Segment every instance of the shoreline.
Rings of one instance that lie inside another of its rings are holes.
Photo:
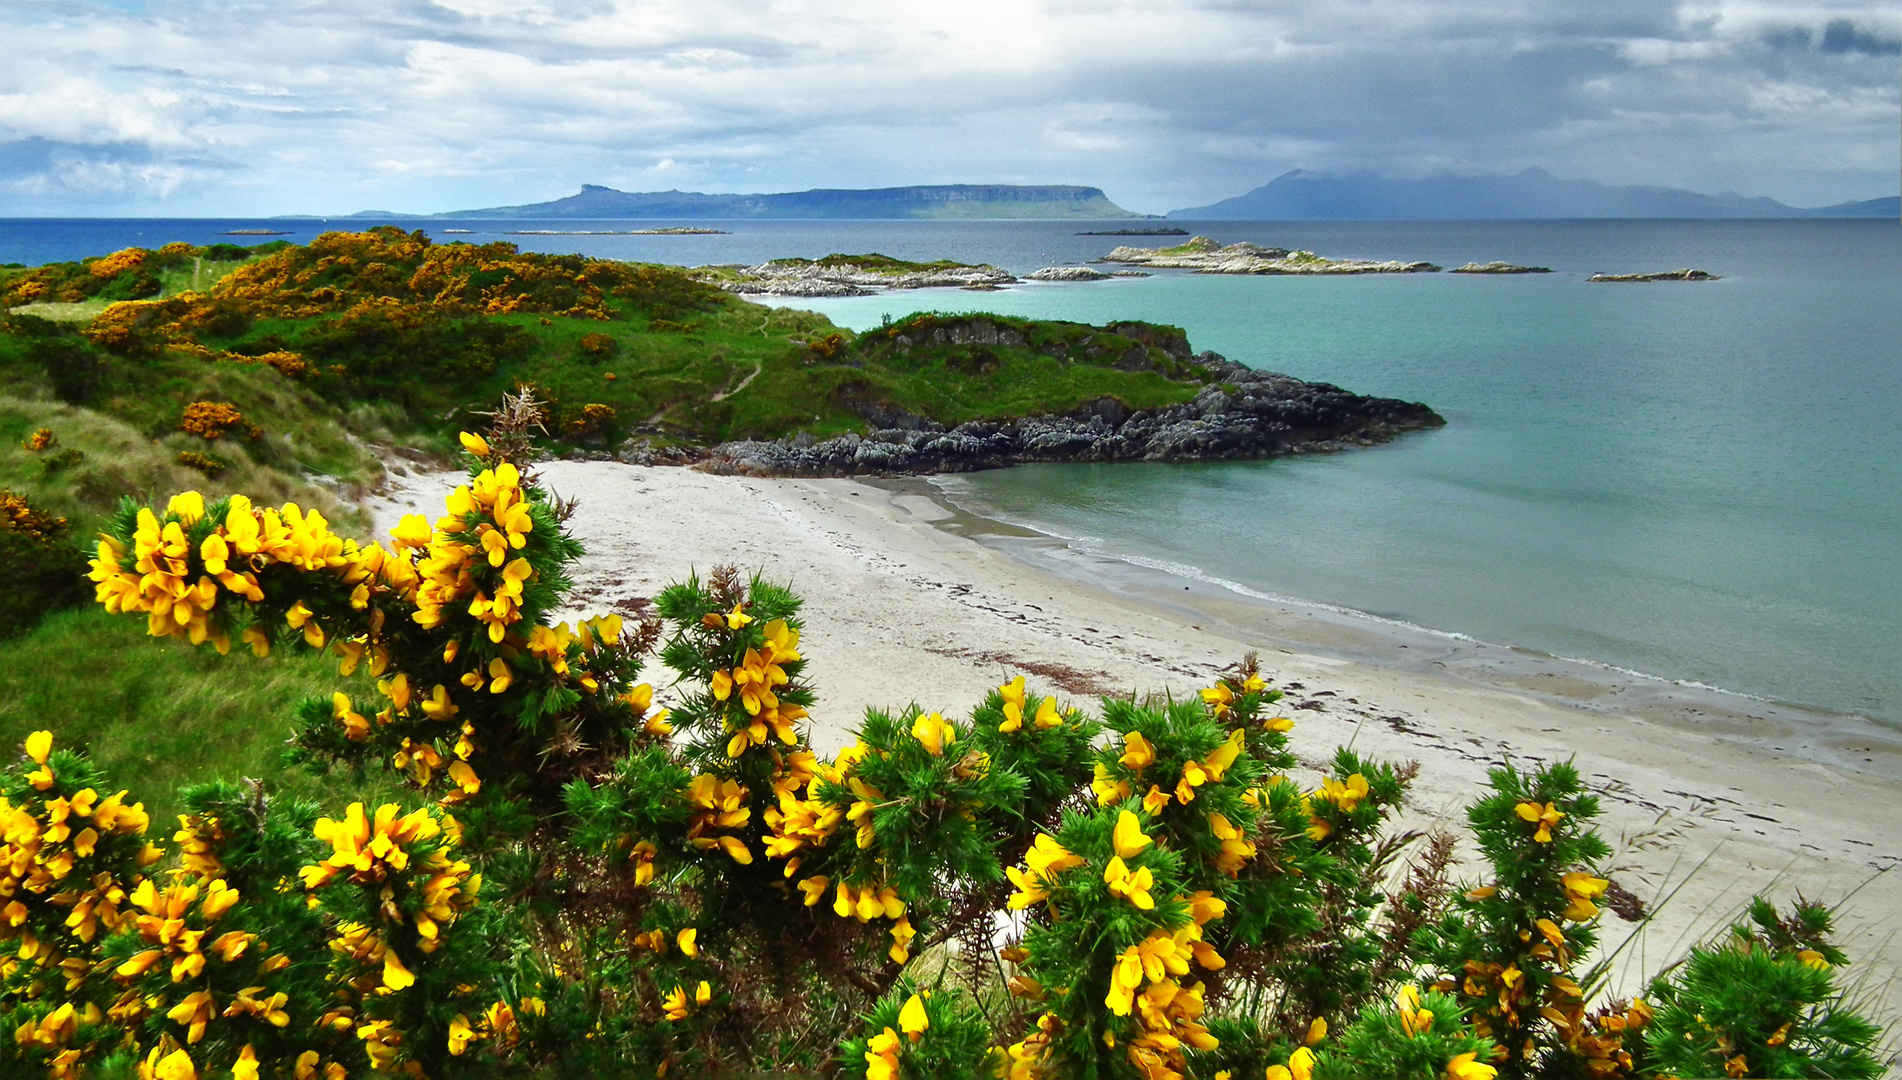
[[[1602,802],[1601,833],[1614,850],[1609,875],[1650,906],[1664,902],[1648,925],[1606,920],[1602,956],[1618,952],[1607,988],[1616,995],[1642,992],[1642,978],[1738,918],[1755,892],[1786,904],[1797,894],[1838,906],[1839,942],[1853,959],[1844,981],[1880,1022],[1902,1015],[1902,873],[1902,810],[1884,776],[1779,752],[1743,735],[1744,714],[1678,717],[1630,700],[1581,704],[1565,686],[1517,685],[1487,666],[1499,658],[1425,657],[1412,670],[1379,662],[1380,635],[1316,613],[1274,609],[1231,592],[1111,560],[1050,555],[1056,542],[957,510],[922,480],[764,479],[661,466],[559,461],[536,466],[549,490],[580,501],[569,527],[589,551],[576,569],[576,607],[557,616],[565,619],[629,606],[678,579],[725,562],[790,585],[806,599],[802,645],[818,695],[809,731],[819,753],[835,753],[868,707],[899,707],[911,701],[958,716],[1015,673],[1088,708],[1103,694],[1192,694],[1252,649],[1284,699],[1301,786],[1312,787],[1338,744],[1380,759],[1423,765],[1394,829],[1427,829],[1459,820],[1496,764],[1573,758]],[[462,473],[398,474],[369,504],[380,536],[405,512],[435,513]],[[1414,641],[1389,641],[1391,653],[1411,658]]]
[[[1772,753],[1793,753],[1813,762],[1885,779],[1902,779],[1902,730],[1869,717],[1763,697],[1736,690],[1488,640],[1314,600],[1267,592],[1168,559],[1091,549],[1088,538],[1066,536],[1035,524],[995,517],[966,504],[932,477],[887,479],[860,478],[861,483],[935,498],[950,516],[940,527],[982,543],[1047,573],[1184,615],[1203,615],[1234,632],[1266,634],[1280,646],[1416,674],[1458,678],[1474,684],[1530,694],[1545,701],[1601,713],[1631,712],[1653,720]],[[1172,595],[1177,586],[1214,611],[1199,609]]]

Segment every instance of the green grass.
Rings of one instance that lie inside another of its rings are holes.
[[[775,438],[803,430],[822,438],[867,428],[851,401],[875,399],[953,426],[974,419],[1008,419],[1039,413],[1064,413],[1095,399],[1112,396],[1133,409],[1147,409],[1192,400],[1203,384],[1195,374],[1156,352],[1157,371],[1126,371],[1083,357],[1090,343],[1115,356],[1138,344],[1127,337],[1075,324],[997,319],[1025,332],[1030,344],[1025,348],[946,346],[918,348],[900,355],[834,326],[823,316],[731,299],[715,310],[695,313],[689,332],[652,329],[639,319],[590,320],[511,315],[497,319],[530,330],[536,342],[530,355],[459,394],[485,402],[520,381],[533,383],[570,415],[589,402],[612,406],[626,430],[645,425],[678,441],[711,443],[744,438]],[[578,345],[585,334],[605,334],[617,342],[609,358],[590,357]],[[837,333],[845,344],[832,359],[817,356],[806,343]],[[444,413],[456,407],[455,399],[443,399]],[[1059,358],[1063,342],[1077,347]]]
[[[866,430],[865,405],[896,407],[951,425],[975,419],[1009,420],[1033,413],[1064,413],[1104,396],[1141,410],[1193,399],[1201,374],[1151,348],[1148,370],[1122,370],[1118,357],[1152,338],[1070,324],[1005,319],[1029,339],[1025,347],[942,346],[896,351],[876,331],[861,338],[817,314],[765,307],[661,267],[645,284],[607,299],[608,319],[519,313],[485,316],[410,300],[400,321],[378,326],[339,316],[288,318],[265,314],[222,321],[216,310],[191,333],[205,347],[253,355],[283,348],[300,353],[317,371],[291,380],[263,365],[202,361],[160,348],[105,355],[103,385],[86,403],[159,444],[170,440],[184,406],[197,399],[230,400],[267,433],[262,443],[232,448],[258,467],[348,491],[374,482],[381,473],[364,443],[400,443],[431,451],[452,451],[455,431],[482,424],[479,412],[518,385],[529,384],[555,406],[554,437],[564,438],[588,404],[614,410],[613,430],[589,437],[602,449],[633,433],[688,445],[806,433],[821,437]],[[31,353],[50,333],[31,329],[0,337],[0,374],[13,397],[31,401],[51,392]],[[192,256],[161,271],[166,291],[201,288],[240,264]],[[951,266],[864,253],[827,255],[819,263],[856,265],[892,274]],[[141,492],[177,478],[127,467],[119,477]],[[604,335],[614,343],[607,350],[580,348],[588,335]],[[164,445],[167,458],[187,447]]]
[[[202,292],[208,289],[220,279],[250,260],[217,260],[195,256],[190,266],[170,267],[160,272],[159,276],[162,286],[161,297],[170,296],[189,291]]]
[[[74,302],[43,302],[20,305],[8,310],[22,314],[35,316],[58,322],[77,323],[89,322],[114,301],[103,300],[86,300]]]
[[[95,607],[53,614],[32,632],[8,640],[0,653],[0,747],[17,748],[32,730],[52,729],[57,745],[87,750],[120,787],[127,788],[152,811],[155,831],[168,828],[179,808],[175,793],[180,785],[220,778],[259,778],[268,791],[309,798],[335,789],[300,771],[284,771],[279,763],[297,702],[306,697],[325,699],[340,689],[363,701],[373,692],[363,678],[340,679],[334,659],[284,650],[262,661],[241,648],[222,658],[209,646],[193,648],[183,642],[148,638],[142,617],[108,615]]]
[[[972,420],[1070,411],[1080,403],[1111,396],[1132,409],[1152,409],[1193,399],[1199,388],[1172,381],[1154,372],[1122,372],[1107,368],[1065,363],[1052,357],[1036,355],[1001,355],[995,368],[973,372],[960,356],[939,356],[929,358],[916,367],[882,372],[878,381],[893,403],[952,427]]]
[[[171,430],[155,438],[123,419],[98,411],[67,405],[47,397],[0,396],[0,486],[27,495],[37,507],[72,519],[77,539],[83,544],[124,495],[146,502],[159,502],[182,490],[198,490],[211,497],[243,492],[263,506],[290,501],[321,510],[341,531],[362,531],[369,521],[355,503],[309,480],[298,460],[300,448],[312,462],[334,462],[339,469],[357,469],[358,482],[367,482],[374,460],[355,461],[364,451],[350,443],[339,422],[319,423],[305,417],[288,432],[278,431],[276,443],[268,426],[262,446],[240,436],[209,442]],[[213,454],[229,463],[229,468],[215,479],[178,462],[178,454],[186,449]],[[58,442],[52,448],[34,454],[22,445],[34,430],[51,428]],[[273,419],[268,409],[245,410],[257,423]],[[218,372],[206,375],[216,379],[231,373]]]

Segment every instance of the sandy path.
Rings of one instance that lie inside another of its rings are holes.
[[[1886,872],[1902,861],[1902,810],[1895,781],[1721,738],[1723,726],[1662,722],[1654,709],[1611,710],[1566,704],[1563,692],[1538,694],[1479,681],[1451,667],[1439,674],[1350,661],[1327,647],[1342,631],[1297,613],[1201,592],[1148,596],[1083,566],[1063,577],[941,527],[952,514],[930,497],[842,480],[760,480],[610,463],[554,463],[541,468],[546,485],[581,502],[570,526],[589,548],[579,575],[584,606],[592,612],[655,593],[671,580],[727,562],[793,585],[806,599],[803,645],[819,695],[812,737],[821,750],[837,749],[864,708],[918,702],[944,711],[967,711],[990,687],[1021,671],[1036,685],[1081,697],[1129,690],[1192,693],[1247,650],[1260,649],[1265,671],[1289,692],[1295,750],[1312,766],[1350,739],[1362,753],[1424,765],[1404,817],[1410,828],[1458,817],[1493,763],[1572,758],[1604,797],[1603,833],[1616,850],[1614,878],[1646,901],[1682,888],[1619,962],[1621,990],[1640,990],[1636,977],[1736,916],[1753,890],[1840,903],[1841,942],[1855,961],[1845,978],[1886,1023],[1902,1010],[1896,975],[1902,956],[1902,874]],[[413,509],[435,516],[455,475],[404,476],[372,509],[382,530]],[[1608,918],[1603,935],[1610,945],[1630,936],[1630,926]]]

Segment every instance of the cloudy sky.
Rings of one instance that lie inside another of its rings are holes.
[[[0,0],[0,215],[342,213],[369,208],[421,212],[547,200],[590,182],[631,190],[769,191],[955,182],[1078,183],[1100,186],[1127,208],[1156,213],[1239,194],[1291,168],[1376,171],[1399,176],[1544,168],[1563,177],[1744,192],[1808,206],[1897,192],[1902,116],[1902,3],[1626,0],[950,0],[272,0]]]

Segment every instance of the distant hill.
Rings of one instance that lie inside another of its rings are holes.
[[[441,218],[625,219],[648,220],[823,219],[948,219],[1015,218],[1123,219],[1141,217],[1112,203],[1100,188],[1079,186],[963,185],[916,186],[875,189],[822,189],[778,194],[707,194],[692,192],[626,192],[598,185],[584,185],[579,193],[551,202],[450,212],[431,216]]]
[[[1206,206],[1171,211],[1166,217],[1190,219],[1299,220],[1468,220],[1553,218],[1728,218],[1897,217],[1902,211],[1902,200],[1892,197],[1807,209],[1792,207],[1772,199],[1727,193],[1715,196],[1673,188],[1605,185],[1594,181],[1562,180],[1534,167],[1513,175],[1447,176],[1408,180],[1382,178],[1373,174],[1327,175],[1297,169],[1245,194]]]

